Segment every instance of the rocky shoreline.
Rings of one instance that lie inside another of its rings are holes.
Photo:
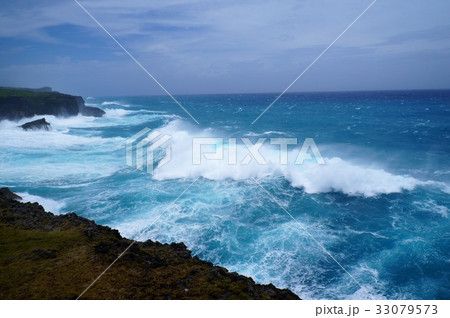
[[[22,88],[14,88],[0,87],[0,120],[6,119],[9,120],[18,120],[27,117],[32,117],[36,115],[50,115],[67,117],[80,115],[87,116],[102,117],[106,112],[96,107],[86,106],[82,96],[74,96],[53,91],[49,88],[34,89]]]
[[[96,277],[126,249],[132,241],[121,237],[118,231],[105,226],[98,225],[93,221],[80,217],[73,213],[62,215],[55,215],[46,211],[37,203],[19,203],[20,197],[3,187],[0,191],[0,286],[0,299],[76,299]],[[193,256],[183,243],[163,244],[149,240],[144,242],[137,242],[83,295],[81,299],[300,299],[297,295],[286,289],[279,289],[271,284],[267,285],[256,284],[252,279],[227,270]]]

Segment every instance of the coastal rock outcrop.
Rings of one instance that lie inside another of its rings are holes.
[[[22,200],[22,198],[16,194],[10,191],[9,188],[0,188],[0,199],[1,201],[10,200]]]
[[[105,112],[99,108],[90,106],[85,106],[85,103],[82,97],[80,96],[74,96],[77,104],[78,105],[79,113],[84,116],[101,117],[105,114]]]
[[[85,106],[81,108],[80,112],[83,116],[102,117],[105,113],[104,111],[96,107],[86,106]]]
[[[164,244],[149,240],[131,245],[132,241],[121,237],[118,231],[105,226],[98,225],[93,221],[80,217],[73,213],[62,215],[53,215],[37,203],[24,203],[17,201],[21,198],[3,187],[0,191],[0,278],[0,299],[76,299],[124,250],[128,249],[88,291],[82,295],[81,299],[299,299],[297,295],[286,289],[279,289],[271,284],[265,285],[256,284],[252,279],[238,274],[200,259],[196,256],[192,257],[190,252],[183,243]]]
[[[46,131],[50,130],[50,123],[47,122],[45,118],[43,118],[29,122],[26,123],[20,126],[22,128],[25,130],[46,130]]]
[[[80,115],[100,117],[106,112],[98,108],[86,106],[81,96],[74,96],[57,92],[49,91],[49,88],[37,89],[37,90],[17,88],[0,88],[0,119],[17,120],[26,117],[31,117],[37,115],[47,115],[62,116],[66,117]]]

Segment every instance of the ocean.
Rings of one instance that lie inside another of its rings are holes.
[[[182,105],[199,121],[199,126],[167,96],[127,97],[85,97],[86,105],[100,107],[107,113],[101,118],[79,116],[67,118],[44,116],[52,127],[51,131],[24,131],[16,126],[30,120],[0,122],[0,185],[9,187],[27,200],[39,202],[49,211],[59,214],[71,212],[119,230],[124,237],[183,243],[200,258],[253,278],[258,283],[271,283],[280,288],[288,288],[305,299],[450,299],[450,90],[405,91],[305,93],[287,93],[253,124],[261,112],[276,98],[277,94],[252,94],[177,96]],[[239,138],[249,138],[253,143],[260,138],[296,138],[301,141],[312,137],[326,163],[320,166],[312,159],[301,165],[292,164],[291,159],[298,147],[289,147],[289,165],[279,165],[275,146],[267,142],[260,148],[268,164],[258,164],[254,159],[246,165],[231,165],[218,161],[205,161],[198,165],[192,165],[192,141],[194,137],[223,138],[224,142],[214,147],[225,147],[230,137],[238,140],[237,153],[242,156],[246,150]],[[171,160],[151,174],[126,165],[125,141],[146,127],[171,136]],[[197,178],[190,188],[173,204],[174,200]]]

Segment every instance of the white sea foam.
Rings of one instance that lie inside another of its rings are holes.
[[[107,117],[115,118],[119,118],[130,114],[133,112],[131,111],[119,108],[106,108],[102,110],[104,110],[106,114],[104,115]]]
[[[124,103],[120,101],[106,101],[101,103],[102,106],[115,105],[125,107],[131,107],[131,105],[129,104]]]
[[[249,132],[245,134],[245,136],[252,137],[270,136],[277,135],[284,135],[285,133],[278,131],[267,131],[261,134],[253,132]]]
[[[18,122],[4,120],[0,122],[0,138],[2,142],[0,146],[0,172],[1,178],[7,180],[30,181],[34,182],[46,180],[55,180],[66,177],[71,178],[80,177],[88,179],[111,175],[123,166],[119,151],[124,147],[125,138],[118,137],[106,138],[95,136],[95,132],[90,132],[90,136],[76,134],[72,129],[94,124],[91,118],[79,116],[64,118],[46,116],[47,121],[51,123],[51,131],[45,131],[38,130],[32,131],[25,131],[18,126],[24,122],[40,117],[36,116],[32,118],[23,119]]]
[[[434,200],[428,199],[430,200],[420,201],[414,201],[413,204],[415,206],[420,210],[426,212],[435,213],[445,218],[448,218],[449,211],[447,207],[442,205],[437,204]]]
[[[60,202],[47,198],[41,197],[36,195],[32,195],[26,192],[22,192],[24,193],[17,193],[21,198],[22,196],[22,202],[29,202],[33,203],[36,202],[40,204],[47,212],[51,212],[55,214],[59,214],[60,210],[65,206],[65,202]]]
[[[394,193],[406,190],[411,190],[422,182],[412,177],[393,174],[382,169],[355,163],[338,157],[325,158],[326,165],[319,165],[315,162],[306,162],[302,165],[293,164],[298,153],[299,147],[289,152],[290,164],[286,165],[279,164],[279,153],[276,148],[267,143],[262,148],[261,152],[268,163],[264,165],[256,163],[254,159],[247,165],[238,164],[234,165],[228,164],[228,158],[226,148],[223,160],[203,160],[200,165],[192,165],[192,137],[214,137],[215,132],[211,129],[199,130],[179,120],[175,120],[159,130],[173,136],[172,149],[172,158],[169,163],[155,170],[154,179],[161,180],[184,178],[194,178],[199,176],[213,180],[222,180],[227,179],[240,180],[254,178],[277,177],[281,176],[290,181],[292,186],[302,188],[308,193],[341,192],[351,195],[375,196],[379,194]],[[249,151],[241,144],[237,150],[239,162]],[[216,146],[227,148],[226,144]]]
[[[49,131],[36,130],[34,131],[25,131],[18,126],[27,121],[27,119],[23,119],[19,122],[5,121],[0,121],[0,138],[2,141],[0,148],[42,149],[57,149],[68,148],[76,146],[97,146],[109,143],[113,145],[121,146],[125,138],[115,137],[116,138],[88,137],[70,134],[68,128],[78,126],[81,121],[84,121],[84,117],[80,118],[79,116],[66,118],[59,118],[52,116],[47,116],[53,128]]]
[[[27,122],[33,121],[38,119],[45,118],[50,124],[50,130],[66,130],[69,128],[86,128],[93,127],[102,126],[102,123],[99,118],[88,116],[84,116],[80,115],[67,117],[59,117],[51,115],[37,115],[27,118],[23,118],[18,121],[12,121],[4,120],[0,122],[0,134],[2,130],[13,130],[11,129],[21,130],[19,126]]]
[[[79,126],[86,122],[91,122],[96,119],[93,117],[87,117],[80,115],[76,116],[64,117],[58,117],[51,115],[36,115],[32,117],[23,118],[17,121],[2,120],[0,123],[0,130],[11,129],[19,128],[19,126],[25,123],[39,119],[45,117],[46,121],[50,123],[52,127],[53,126],[61,126],[70,127]]]

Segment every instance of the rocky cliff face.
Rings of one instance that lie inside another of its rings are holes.
[[[17,201],[18,197],[4,187],[0,192],[0,299],[76,299],[92,281],[128,247],[131,241],[120,236],[119,232],[73,214],[56,216],[46,211],[38,203],[22,203]],[[272,285],[258,285],[250,278],[229,272],[225,269],[191,256],[190,252],[183,243],[163,244],[149,240],[135,243],[82,297],[88,299],[300,299],[288,289],[281,290]]]
[[[35,115],[75,116],[79,114],[90,116],[101,117],[105,112],[98,108],[85,106],[84,101],[80,96],[75,96],[53,92],[34,90],[11,88],[0,88],[0,119],[16,120],[25,117],[31,117]]]

